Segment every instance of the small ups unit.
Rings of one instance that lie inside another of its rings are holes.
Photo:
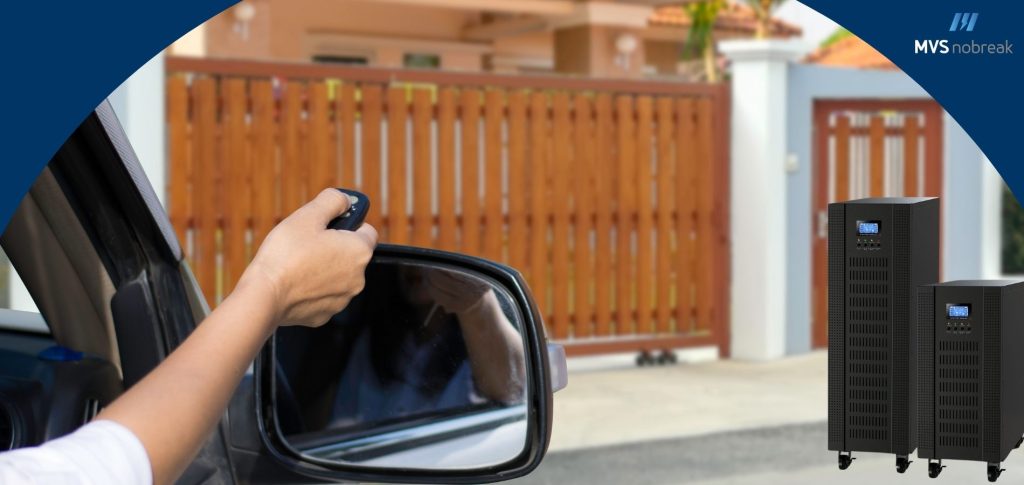
[[[929,459],[929,476],[937,477],[942,469],[941,459],[972,460],[986,462],[989,481],[995,482],[1002,470],[1000,466],[1012,449],[1020,446],[1024,430],[1024,281],[953,281],[918,288],[919,428],[919,457]]]
[[[854,451],[891,453],[896,455],[896,469],[902,474],[910,464],[909,456],[917,448],[916,409],[916,382],[917,366],[915,337],[917,287],[938,282],[939,200],[935,198],[870,198],[830,204],[828,210],[828,444],[830,450],[838,451],[839,469],[846,469],[852,463]]]

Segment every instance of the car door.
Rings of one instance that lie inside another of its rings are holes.
[[[179,483],[293,483],[355,480],[481,483],[521,476],[536,467],[546,450],[551,424],[551,392],[565,386],[564,353],[546,343],[540,319],[523,279],[511,268],[470,257],[422,249],[381,246],[368,270],[377,274],[442,274],[481,285],[496,300],[497,318],[515,330],[512,340],[523,355],[523,381],[529,384],[529,391],[503,404],[494,399],[431,407],[321,429],[290,432],[288,422],[311,409],[287,387],[310,372],[288,374],[286,360],[317,364],[304,347],[292,354],[295,339],[282,332],[272,338],[251,372],[237,388],[228,410],[183,476]],[[88,116],[55,154],[33,192],[42,206],[66,204],[70,208],[63,224],[39,216],[64,253],[85,246],[96,261],[93,275],[79,286],[89,289],[93,280],[101,279],[108,293],[93,296],[91,306],[98,308],[111,330],[109,360],[117,367],[123,388],[130,387],[166,357],[210,312],[168,219],[111,108],[105,103]],[[14,263],[33,270],[31,261],[39,260],[38,243],[21,241],[22,229],[40,224],[24,209],[5,233],[5,246],[22,247]],[[41,278],[29,288],[38,299],[62,307],[69,295],[51,282],[62,278]],[[366,303],[340,317],[373,328],[365,322],[380,320],[394,305]],[[353,347],[327,348],[328,355],[357,355]],[[323,379],[336,387],[346,381],[341,370]],[[344,367],[349,374],[366,365],[352,357]],[[353,323],[338,322],[331,331],[346,333]],[[72,227],[81,238],[60,237],[64,227]],[[296,401],[300,408],[288,408],[287,401]],[[449,466],[436,464],[444,456]],[[462,355],[464,368],[470,357]]]

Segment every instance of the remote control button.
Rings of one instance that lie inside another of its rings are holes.
[[[350,204],[350,205],[354,205],[359,201],[358,197],[357,197],[353,195],[346,194],[348,197]]]

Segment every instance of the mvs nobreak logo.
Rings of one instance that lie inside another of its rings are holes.
[[[961,31],[973,32],[978,17],[978,13],[955,13],[953,19],[952,23],[949,29],[950,32]]]
[[[960,41],[952,41],[948,39],[914,39],[914,54],[921,54],[945,55],[949,54],[960,55],[1002,55],[1013,54],[1013,44],[1006,40],[999,42],[979,42],[973,39],[966,42]],[[948,31],[957,35],[965,35],[974,32],[979,18],[979,12],[954,13]]]

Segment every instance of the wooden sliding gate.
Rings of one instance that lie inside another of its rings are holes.
[[[525,274],[546,320],[550,337],[566,343],[573,354],[716,345],[727,355],[728,241],[728,102],[726,86],[630,81],[609,81],[172,58],[167,58],[170,161],[168,210],[200,283],[213,304],[227,293],[272,225],[324,187],[345,185],[366,192],[375,205],[367,220],[380,230],[382,241],[457,251],[508,263]]]

